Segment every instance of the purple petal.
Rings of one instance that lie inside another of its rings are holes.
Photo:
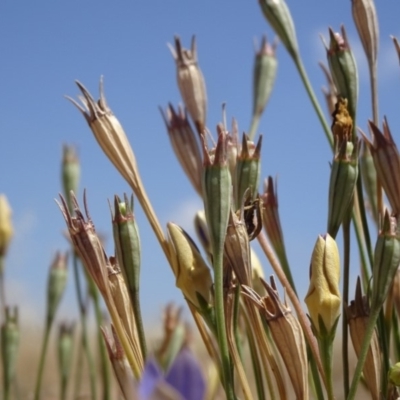
[[[204,400],[205,396],[206,388],[205,380],[199,363],[191,351],[188,347],[184,347],[178,354],[168,372],[166,373],[165,380],[181,394],[185,400]]]
[[[154,358],[149,358],[146,363],[144,369],[138,390],[140,399],[147,400],[152,394],[159,381],[163,379],[162,372]]]

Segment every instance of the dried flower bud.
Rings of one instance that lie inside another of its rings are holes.
[[[269,99],[275,82],[278,62],[276,56],[276,42],[271,46],[267,41],[266,37],[264,36],[261,43],[260,50],[256,52],[253,70],[253,116],[257,115],[261,115]]]
[[[353,121],[355,119],[358,95],[358,74],[354,56],[350,48],[344,26],[341,26],[341,34],[332,32],[332,29],[329,29],[330,37],[330,43],[329,48],[326,47],[328,63],[333,80],[336,87],[338,96],[342,97],[348,100],[348,108]]]
[[[379,32],[377,16],[375,5],[373,0],[352,0],[352,13],[355,24],[367,58],[370,66],[376,64],[379,40]]]
[[[63,254],[59,252],[57,252],[51,265],[48,278],[47,291],[47,323],[50,324],[53,320],[60,301],[64,292],[66,286],[67,280],[67,263],[68,253]]]
[[[293,315],[291,310],[286,301],[283,303],[280,301],[274,280],[271,277],[271,286],[262,280],[264,287],[268,294],[266,297],[260,297],[255,291],[248,287],[243,287],[243,293],[253,301],[256,306],[260,309],[260,313],[267,323],[274,342],[283,360],[286,367],[294,389],[297,399],[308,399],[308,366],[306,346],[302,329],[300,323]]]
[[[369,141],[363,133],[364,141],[371,152],[378,177],[386,194],[392,209],[392,213],[395,215],[400,215],[400,155],[392,136],[386,118],[383,123],[383,134],[372,121],[369,121],[370,130],[374,138],[373,142]]]
[[[265,17],[276,33],[293,59],[297,59],[299,57],[298,50],[298,44],[294,24],[288,7],[284,0],[260,0],[259,3]]]
[[[388,292],[400,263],[400,238],[395,217],[390,217],[388,211],[386,211],[384,217],[382,226],[376,244],[374,254],[374,261],[372,274],[373,280],[371,295],[371,309],[375,310],[381,307],[386,299]]]
[[[73,211],[73,207],[70,195],[71,191],[77,193],[79,183],[80,175],[80,165],[78,157],[75,148],[72,146],[64,145],[63,148],[62,171],[62,179],[64,195],[66,198],[70,213]]]
[[[249,239],[247,232],[246,226],[243,220],[243,212],[240,218],[231,210],[224,247],[224,257],[225,259],[224,264],[229,265],[229,269],[233,270],[240,284],[243,285],[251,286],[251,257]]]
[[[13,228],[11,219],[12,211],[7,200],[7,198],[4,194],[0,194],[0,273],[2,273],[2,264],[1,259],[5,256],[10,242],[13,235]]]
[[[5,307],[5,319],[1,327],[1,356],[3,371],[4,399],[9,398],[11,387],[15,376],[16,366],[20,336],[18,317],[18,309],[14,307],[13,314],[10,309],[11,308]]]
[[[275,189],[274,186],[274,181],[270,175],[264,186],[264,192],[262,196],[263,210],[263,225],[273,248],[281,264],[283,270],[293,289],[295,290],[295,287],[289,264],[285,246],[283,232],[281,226],[278,207],[277,182],[275,182]]]
[[[197,247],[188,234],[180,227],[172,223],[168,223],[167,227],[173,263],[172,265],[176,279],[176,286],[181,289],[186,299],[197,307],[200,307],[199,303],[198,296],[202,297],[206,303],[211,304],[211,292],[212,280],[210,272]]]
[[[175,50],[171,45],[169,46],[176,63],[177,69],[177,82],[185,105],[194,123],[199,134],[203,134],[206,124],[206,118],[207,100],[206,89],[203,75],[198,65],[195,36],[192,37],[191,50],[182,48],[180,38],[175,35]]]
[[[310,285],[305,300],[310,316],[312,322],[317,333],[321,332],[320,322],[324,324],[324,330],[329,333],[335,326],[340,315],[341,301],[339,286],[340,272],[340,261],[338,248],[334,239],[328,233],[324,236],[319,236],[315,245],[311,259],[310,274]]]
[[[139,397],[135,389],[135,380],[124,353],[124,351],[120,341],[113,327],[112,328],[112,335],[108,333],[106,329],[102,327],[101,329],[106,347],[108,351],[110,361],[112,366],[119,385],[121,391],[125,399],[135,399]]]
[[[262,141],[262,136],[260,136],[256,146],[254,148],[254,143],[250,141],[244,133],[243,135],[241,152],[237,155],[235,185],[234,189],[235,191],[235,201],[236,207],[238,210],[244,199],[245,192],[249,190],[250,199],[253,200],[257,197],[261,165],[260,156]]]
[[[359,356],[368,322],[369,316],[369,307],[367,297],[362,295],[361,284],[360,278],[358,278],[356,288],[355,298],[346,309],[346,310],[351,338],[356,355]],[[365,381],[369,389],[374,400],[380,400],[381,376],[381,353],[377,334],[375,330],[372,338],[363,370]]]
[[[335,148],[335,152],[331,170],[329,192],[328,232],[334,239],[340,227],[352,204],[354,191],[356,185],[358,174],[358,143],[354,144],[351,139],[353,127],[353,121],[347,110],[347,100],[340,98],[336,105],[335,111],[333,115],[332,131],[334,138]]]
[[[170,103],[165,114],[160,108],[166,126],[173,149],[178,160],[197,193],[201,196],[202,192],[201,180],[202,168],[202,163],[201,154],[197,138],[193,130],[187,117],[187,113],[180,106],[176,112]]]

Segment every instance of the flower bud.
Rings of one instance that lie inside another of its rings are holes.
[[[251,257],[249,239],[247,232],[246,226],[243,220],[243,213],[240,220],[234,211],[231,211],[225,240],[224,251],[225,264],[229,265],[229,269],[233,270],[240,284],[243,285],[251,286]]]
[[[369,306],[367,297],[362,295],[361,284],[360,278],[358,278],[356,288],[355,300],[351,301],[350,305],[346,309],[350,333],[351,338],[356,355],[359,356],[368,322],[369,316]],[[369,389],[374,400],[380,400],[381,376],[381,364],[382,366],[380,347],[376,330],[372,337],[363,370],[365,381]]]
[[[388,292],[400,263],[400,237],[397,228],[397,223],[395,217],[390,217],[388,211],[386,211],[384,217],[381,231],[379,233],[374,253],[374,261],[372,274],[373,280],[371,295],[371,309],[374,310],[381,307],[386,299]]]
[[[167,225],[171,255],[173,263],[172,267],[176,278],[176,286],[180,288],[186,299],[197,307],[200,307],[198,297],[201,296],[207,304],[211,304],[211,294],[212,280],[209,268],[206,264],[201,255],[198,248],[188,234],[179,226],[169,222]]]
[[[312,322],[317,333],[320,333],[322,328],[329,333],[335,326],[340,315],[341,301],[339,286],[340,272],[340,263],[338,247],[334,239],[328,233],[324,236],[319,236],[315,245],[311,259],[310,274],[310,285],[305,300],[310,316]],[[324,327],[319,326],[322,322]]]
[[[62,174],[62,179],[64,195],[66,198],[69,210],[71,212],[73,211],[73,207],[71,199],[71,191],[77,193],[79,183],[80,175],[80,165],[78,157],[75,148],[71,146],[65,145],[63,147]]]
[[[176,63],[177,69],[177,82],[185,105],[194,123],[199,134],[203,134],[206,124],[206,118],[207,100],[206,89],[203,75],[198,65],[195,36],[192,37],[191,50],[182,48],[180,38],[176,36],[175,39],[175,49],[171,46],[169,46]]]
[[[67,281],[67,263],[68,253],[63,254],[58,251],[55,256],[52,264],[50,268],[47,287],[47,322],[50,323],[53,321],[56,311],[65,289]]]
[[[369,141],[363,133],[364,142],[371,152],[378,177],[386,194],[392,208],[392,212],[395,216],[400,214],[400,155],[392,136],[386,118],[383,123],[383,134],[372,121],[369,121],[370,130],[374,138],[373,142]]]
[[[344,26],[341,26],[341,34],[332,32],[332,29],[329,29],[330,37],[330,43],[329,48],[326,48],[328,62],[331,74],[336,87],[338,96],[339,96],[348,100],[348,108],[353,121],[355,119],[358,95],[358,74],[354,56],[349,46]]]
[[[14,311],[12,314],[10,308],[6,307],[5,310],[5,319],[1,327],[1,356],[3,371],[4,399],[9,398],[11,387],[15,376],[16,366],[20,336],[18,317],[18,309],[14,307]]]
[[[332,127],[332,131],[334,136],[335,149],[335,153],[331,170],[329,192],[328,232],[334,239],[340,227],[352,204],[354,191],[356,185],[358,174],[358,144],[354,144],[351,140],[353,125],[352,120],[347,110],[347,100],[340,98],[336,105]]]
[[[12,211],[10,207],[6,197],[4,194],[0,194],[0,273],[2,273],[2,264],[1,259],[5,256],[10,242],[13,235],[13,228],[11,218]]]
[[[262,136],[260,136],[257,144],[254,149],[254,145],[245,134],[243,134],[241,153],[237,157],[235,186],[235,202],[237,210],[242,203],[246,191],[249,189],[250,200],[254,200],[257,197],[261,165],[260,156],[262,141]]]
[[[267,41],[266,37],[264,36],[261,43],[261,48],[256,53],[253,71],[253,117],[256,115],[261,115],[270,97],[275,81],[278,62],[276,56],[276,42],[271,46]]]
[[[201,154],[197,138],[188,120],[186,110],[184,111],[180,106],[176,112],[170,103],[165,114],[161,111],[169,136],[173,149],[178,160],[197,193],[201,196],[202,192],[201,182],[202,164]]]
[[[260,0],[259,3],[265,17],[276,33],[284,45],[291,56],[291,57],[295,59],[299,57],[298,50],[298,44],[294,24],[288,7],[284,0]]]

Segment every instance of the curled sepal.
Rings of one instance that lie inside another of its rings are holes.
[[[259,3],[265,17],[276,33],[293,59],[297,59],[299,56],[297,39],[294,25],[289,8],[284,0],[260,0]]]
[[[328,64],[334,83],[336,87],[338,96],[342,97],[348,100],[349,112],[354,122],[355,118],[358,96],[358,75],[357,68],[354,56],[350,48],[344,26],[341,26],[341,34],[337,33],[334,33],[332,29],[329,29],[330,39],[329,47],[326,47]]]
[[[386,299],[390,287],[392,283],[398,267],[400,263],[400,238],[397,226],[396,218],[390,216],[387,210],[385,211],[382,227],[375,246],[374,256],[373,273],[372,271],[373,281],[371,295],[371,310],[375,311],[381,307]]]
[[[170,222],[167,227],[171,256],[174,265],[172,265],[176,280],[176,286],[180,288],[185,298],[197,307],[199,307],[198,294],[209,304],[211,303],[211,292],[212,280],[209,268],[203,259],[199,250],[195,243],[190,237],[182,228],[175,224]]]
[[[355,353],[358,357],[360,353],[366,329],[368,324],[369,314],[369,306],[367,297],[362,295],[361,282],[358,276],[356,287],[355,297],[346,308],[346,312],[349,326],[350,334]],[[378,339],[377,332],[375,331],[372,338],[363,370],[365,381],[369,389],[374,400],[380,400],[381,376],[381,368],[382,364],[380,347]]]
[[[271,276],[271,285],[260,279],[268,295],[269,296],[261,297],[252,289],[246,286],[243,287],[243,294],[250,298],[255,305],[259,308],[261,315],[267,323],[273,338],[275,344],[283,360],[286,367],[294,389],[297,399],[308,399],[308,367],[306,347],[305,341],[302,329],[299,322],[293,314],[286,301],[282,304],[274,280]]]
[[[369,121],[370,130],[374,139],[372,143],[369,141],[363,133],[364,140],[372,155],[377,175],[386,194],[394,215],[400,215],[400,157],[398,149],[390,131],[386,118],[383,123],[383,131],[380,131],[376,125],[371,121]]]
[[[197,132],[201,135],[204,131],[206,123],[207,100],[206,89],[204,78],[198,64],[196,43],[195,36],[192,37],[191,47],[190,50],[183,48],[179,37],[175,35],[175,48],[169,45],[170,50],[175,60],[177,69],[177,82],[185,105],[190,115],[196,126]]]

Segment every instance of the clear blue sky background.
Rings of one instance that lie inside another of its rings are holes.
[[[108,103],[125,128],[133,147],[148,194],[163,225],[168,221],[179,223],[192,233],[192,216],[202,205],[174,157],[158,107],[181,102],[175,79],[175,64],[166,45],[177,33],[187,48],[194,33],[197,37],[199,59],[206,81],[208,96],[208,126],[214,133],[216,124],[222,120],[221,104],[226,101],[228,120],[236,117],[241,132],[250,126],[252,74],[254,51],[253,40],[266,33],[270,40],[275,36],[264,18],[256,1],[114,1],[41,1],[29,2],[2,0],[0,7],[0,193],[6,194],[13,209],[15,235],[9,253],[6,272],[7,296],[12,303],[21,305],[21,320],[27,320],[43,313],[48,268],[56,250],[67,250],[68,246],[62,234],[66,226],[54,200],[61,190],[60,169],[63,142],[76,145],[81,159],[82,173],[79,198],[86,187],[90,211],[98,231],[107,236],[107,253],[113,253],[108,199],[130,190],[100,150],[82,116],[63,96],[79,94],[73,80],[78,79],[97,97],[99,76],[104,75]],[[281,217],[290,261],[302,297],[307,290],[310,255],[318,234],[326,231],[327,193],[331,152],[295,69],[282,45],[277,50],[279,68],[275,88],[259,129],[264,135],[262,158],[262,177],[279,175],[279,197]],[[289,0],[305,65],[317,94],[323,103],[320,87],[326,83],[317,62],[326,58],[319,34],[328,37],[328,26],[336,30],[344,23],[358,62],[360,78],[359,125],[364,130],[371,115],[367,67],[352,19],[349,0],[325,1],[309,0],[298,2]],[[380,113],[387,115],[395,139],[399,138],[400,67],[389,34],[400,37],[400,31],[395,16],[400,15],[400,1],[377,1],[381,35],[379,73]],[[182,295],[175,287],[172,273],[141,210],[137,206],[136,211],[143,245],[142,302],[146,321],[157,318],[163,305],[170,300],[183,305]],[[77,314],[71,273],[67,291],[58,319]],[[263,258],[265,274],[269,275],[272,269]],[[355,275],[358,268],[357,257],[352,266]]]

